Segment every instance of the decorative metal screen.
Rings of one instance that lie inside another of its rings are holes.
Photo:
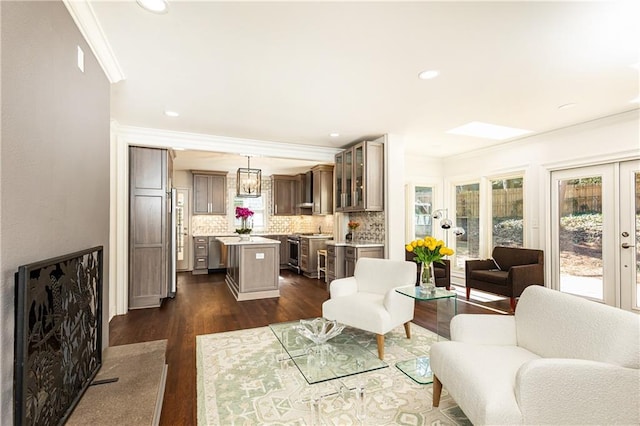
[[[16,276],[14,386],[14,425],[60,425],[65,422],[100,368],[102,361],[102,297],[103,247],[99,246],[79,252],[27,265],[21,266]]]

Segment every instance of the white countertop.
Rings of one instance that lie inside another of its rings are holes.
[[[327,241],[327,245],[343,246],[352,247],[384,247],[384,243],[380,243],[364,241],[342,241],[330,240],[332,241]]]
[[[223,236],[215,238],[220,241],[223,245],[241,245],[264,244],[280,244],[280,241],[266,238],[258,236],[251,236],[249,240],[240,240],[240,237],[236,236],[222,237]]]
[[[300,235],[300,238],[317,239],[333,239],[333,235],[331,234],[318,234],[316,235]]]

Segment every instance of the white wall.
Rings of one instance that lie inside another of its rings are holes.
[[[0,363],[2,367],[1,384],[0,424],[10,424],[12,417],[14,322],[14,274],[21,265],[101,245],[104,249],[103,346],[108,345],[108,325],[107,314],[109,282],[109,109],[110,84],[62,2],[0,2],[2,51],[2,104],[0,204],[2,220],[0,236],[1,298],[1,340]],[[85,72],[81,73],[76,66],[77,45],[84,50]]]

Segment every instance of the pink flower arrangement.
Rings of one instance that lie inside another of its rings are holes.
[[[254,212],[248,208],[242,207],[236,207],[235,211],[236,213],[236,218],[241,218],[244,220],[254,215]]]
[[[248,208],[242,207],[236,207],[236,218],[241,219],[241,228],[235,230],[239,234],[248,234],[251,232],[251,228],[248,222],[249,218],[254,215],[254,212]]]

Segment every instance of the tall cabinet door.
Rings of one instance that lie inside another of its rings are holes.
[[[169,282],[169,251],[170,247],[169,230],[169,209],[170,197],[168,185],[168,150],[150,148],[130,147],[130,201],[129,234],[129,309],[160,306],[161,299],[168,296]]]

